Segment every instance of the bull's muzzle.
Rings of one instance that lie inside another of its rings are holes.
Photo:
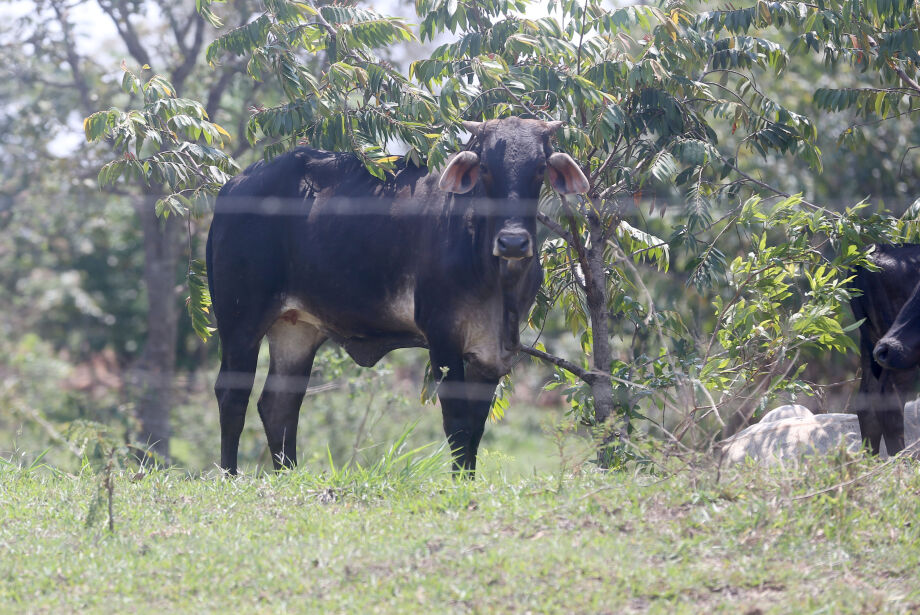
[[[530,233],[523,229],[504,229],[497,234],[494,242],[493,251],[493,255],[510,260],[517,260],[533,256],[533,242]]]
[[[915,367],[917,364],[916,352],[913,352],[897,339],[889,336],[884,336],[875,346],[873,353],[876,362],[886,369],[909,369]]]

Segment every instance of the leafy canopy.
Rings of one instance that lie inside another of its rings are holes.
[[[546,280],[529,322],[539,332],[557,307],[583,353],[570,361],[555,357],[556,386],[563,386],[581,417],[589,423],[610,415],[598,407],[604,388],[612,390],[617,413],[636,417],[641,399],[677,409],[695,420],[696,411],[750,398],[809,388],[800,378],[799,353],[853,347],[840,322],[849,269],[864,262],[864,243],[905,236],[905,228],[883,218],[861,219],[859,206],[837,213],[763,183],[748,169],[776,157],[790,156],[820,173],[821,159],[814,122],[786,105],[762,84],[795,68],[791,54],[821,53],[829,66],[845,61],[862,71],[873,71],[885,86],[859,90],[817,89],[814,103],[826,109],[856,108],[885,117],[907,109],[917,94],[917,9],[911,0],[821,2],[817,4],[759,1],[748,8],[699,12],[683,2],[610,8],[598,0],[550,0],[543,17],[528,17],[529,0],[416,0],[418,35],[405,20],[348,4],[316,7],[310,0],[269,0],[251,22],[222,34],[208,47],[207,60],[216,66],[227,55],[245,56],[250,77],[271,82],[284,98],[279,105],[256,109],[245,130],[250,142],[264,142],[269,157],[305,141],[318,148],[356,152],[372,175],[384,178],[401,152],[415,163],[438,168],[461,144],[460,122],[516,115],[565,121],[558,145],[582,164],[591,186],[586,196],[565,201],[547,189],[541,201],[541,219],[554,235],[542,246]],[[119,146],[136,150],[102,170],[103,184],[127,173],[169,186],[179,204],[184,190],[212,192],[231,165],[208,143],[221,135],[191,102],[172,98],[156,78],[142,86],[126,73],[129,87],[145,92],[145,112],[105,111],[86,120],[91,139],[106,134]],[[658,271],[680,277],[715,309],[691,313],[657,307],[652,295],[673,284]],[[447,31],[455,37],[402,72],[385,58],[389,46],[433,40]],[[609,323],[635,332],[631,341],[617,341]],[[212,2],[198,0],[200,12],[217,23]],[[304,58],[324,57],[319,75],[308,69]],[[159,138],[160,150],[142,159],[143,145]],[[202,146],[170,137],[181,133]],[[549,357],[539,343],[531,350]],[[183,154],[183,166],[168,166]],[[657,206],[663,218],[648,217]],[[198,177],[187,169],[208,169]]]
[[[127,93],[142,96],[143,109],[125,111],[114,107],[94,113],[83,121],[87,141],[108,140],[120,156],[104,165],[97,176],[101,188],[113,187],[120,181],[141,183],[158,196],[155,207],[158,215],[199,215],[205,211],[210,200],[239,167],[221,148],[231,137],[224,128],[210,121],[202,104],[194,100],[177,97],[171,83],[156,74],[144,82],[123,64],[122,88]],[[212,331],[209,320],[210,300],[203,263],[190,258],[187,275],[190,292],[187,305],[194,331],[204,340]]]

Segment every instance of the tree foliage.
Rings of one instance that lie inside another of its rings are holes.
[[[916,98],[920,95],[920,86],[917,81],[920,62],[920,14],[914,0],[832,1],[811,5],[789,2],[759,2],[753,7],[738,10],[716,11],[703,16],[699,26],[715,32],[743,33],[753,29],[764,29],[771,26],[786,28],[791,36],[790,52],[813,53],[821,57],[826,68],[832,69],[847,65],[862,74],[867,82],[863,87],[819,87],[814,92],[814,104],[817,108],[831,111],[854,110],[864,116],[885,119],[912,112]],[[852,127],[843,134],[851,140],[856,128]]]
[[[154,202],[167,186],[154,176],[149,186],[143,181],[116,181],[100,192],[96,180],[101,166],[111,160],[113,140],[106,137],[93,144],[82,141],[81,119],[103,108],[137,109],[133,119],[143,116],[141,84],[128,93],[120,87],[124,73],[117,68],[124,58],[133,66],[152,65],[154,71],[170,84],[175,96],[199,99],[210,120],[217,120],[237,135],[240,116],[247,118],[254,86],[248,79],[233,78],[246,68],[231,60],[215,72],[201,62],[204,47],[215,34],[191,5],[165,0],[37,0],[6,4],[0,31],[0,97],[5,102],[0,113],[0,164],[6,170],[0,184],[0,267],[3,287],[0,329],[16,344],[32,332],[48,343],[48,353],[75,367],[75,375],[105,364],[104,377],[83,379],[84,384],[62,383],[71,394],[61,411],[55,403],[34,406],[56,422],[78,417],[113,423],[139,442],[157,442],[158,453],[167,451],[169,409],[188,392],[174,386],[176,366],[200,365],[204,351],[192,330],[208,323],[177,317],[187,296],[177,284],[197,263],[186,259],[179,241],[188,236],[196,252],[202,223],[172,215],[167,222],[156,218]],[[240,1],[217,11],[229,25],[247,21],[252,11],[249,1]],[[182,141],[207,147],[206,140],[192,138],[184,125],[166,125]],[[179,151],[173,162],[174,172],[201,179]],[[220,146],[237,157],[250,147],[243,138]],[[198,314],[207,300],[192,287],[187,304]],[[123,149],[108,171],[131,168]],[[148,140],[134,157],[145,157],[158,146]],[[173,116],[189,115],[195,121],[205,117],[193,109]],[[177,199],[165,205],[184,210],[188,205]],[[161,106],[174,103],[161,95]],[[0,361],[0,373],[9,361]]]
[[[155,207],[157,215],[166,218],[170,215],[197,216],[208,210],[210,200],[239,167],[221,148],[231,137],[220,125],[210,122],[202,104],[193,100],[177,97],[173,85],[157,74],[144,82],[124,65],[122,87],[126,93],[142,95],[143,109],[124,111],[114,107],[88,116],[83,122],[87,141],[109,140],[119,157],[105,164],[99,172],[98,182],[101,187],[111,186],[120,181],[141,183],[158,196]],[[187,304],[193,328],[202,339],[206,339],[212,330],[207,317],[211,302],[205,279],[203,264],[190,259],[187,274],[190,293]]]
[[[200,202],[217,191],[240,167],[220,148],[231,137],[225,129],[209,120],[203,105],[193,100],[177,97],[172,85],[162,77],[155,75],[144,82],[124,65],[122,85],[125,93],[143,95],[143,110],[123,111],[115,107],[89,115],[83,122],[87,140],[91,142],[106,138],[121,157],[103,165],[98,176],[99,187],[109,187],[119,179],[138,182],[154,190],[162,189],[166,194],[156,201],[157,214],[167,218],[171,213],[185,215],[201,209]]]
[[[708,414],[719,425],[726,407],[747,416],[778,393],[814,392],[800,374],[809,354],[852,348],[848,329],[840,325],[850,269],[864,263],[867,242],[902,238],[911,227],[881,216],[866,217],[860,205],[836,212],[758,179],[756,165],[783,156],[821,173],[822,159],[815,122],[763,86],[818,52],[829,67],[843,62],[877,77],[882,85],[856,89],[816,89],[813,103],[826,110],[854,109],[883,118],[912,111],[911,101],[917,94],[917,9],[911,1],[759,2],[748,8],[698,12],[686,2],[611,8],[598,0],[549,0],[545,16],[530,16],[528,0],[417,0],[418,34],[405,21],[349,4],[318,7],[306,0],[271,0],[257,17],[220,35],[206,51],[210,63],[232,56],[245,58],[247,73],[284,94],[278,104],[256,108],[245,129],[249,142],[265,141],[267,157],[303,142],[326,149],[354,151],[373,175],[384,177],[400,154],[436,169],[461,145],[460,121],[518,115],[566,122],[557,146],[580,162],[591,184],[587,194],[571,200],[545,190],[539,218],[551,234],[540,252],[547,276],[528,323],[538,335],[556,313],[581,348],[572,358],[550,353],[540,341],[522,350],[554,366],[553,387],[562,387],[582,422],[608,428],[604,438],[655,408],[673,410],[679,421],[658,420],[658,428],[680,440]],[[206,120],[184,102],[172,102],[169,113],[182,114],[184,125],[149,110],[159,94],[140,112],[111,111],[90,122],[93,131],[127,144],[140,127],[163,121],[193,137],[209,135]],[[411,40],[431,42],[449,32],[452,38],[402,72],[379,56],[389,46]],[[100,175],[106,181],[130,171],[188,191],[192,185],[147,169],[139,159],[120,161]],[[653,293],[678,278],[685,286],[670,297],[694,297],[696,313],[659,303]],[[225,173],[227,161],[204,145],[184,160],[190,164],[208,152],[208,164]],[[306,69],[304,58],[323,57],[321,75]],[[200,10],[208,16],[213,5],[199,0]]]

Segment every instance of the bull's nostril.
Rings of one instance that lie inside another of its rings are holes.
[[[530,244],[529,238],[525,235],[502,235],[497,238],[497,248],[504,254],[522,254],[527,252]]]
[[[876,346],[874,353],[875,359],[880,363],[885,363],[888,357],[889,351],[889,345],[881,343]]]

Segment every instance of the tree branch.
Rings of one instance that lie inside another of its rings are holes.
[[[172,71],[171,78],[172,83],[178,92],[182,91],[184,83],[194,68],[203,44],[204,27],[205,21],[201,16],[196,13],[191,19],[195,21],[195,27],[194,38],[191,46],[186,46],[177,31],[176,36],[177,44],[182,54],[182,62]]]
[[[160,3],[159,8],[165,15],[175,38],[179,50],[183,58],[187,57],[188,53],[188,47],[185,41],[185,37],[192,20],[194,22],[194,15],[191,21],[187,22],[184,28],[180,28],[173,12],[172,7],[165,3]]]
[[[564,208],[566,212],[565,217],[569,224],[571,229],[570,234],[571,240],[570,245],[574,247],[578,260],[583,272],[588,268],[588,259],[584,243],[578,232],[578,225],[573,211],[567,202],[565,196],[560,196]]]
[[[560,225],[547,215],[541,212],[537,212],[537,220],[552,231],[569,244],[572,245],[574,242],[572,235]]]
[[[315,6],[313,2],[308,2],[310,7],[315,10],[315,16],[317,21],[326,31],[328,35],[334,38],[336,37],[337,31],[335,27],[327,21],[321,13],[319,9]],[[333,62],[335,59],[333,57]]]
[[[586,382],[590,383],[597,379],[597,375],[567,360],[545,352],[532,347],[520,345],[518,349],[522,352],[557,366],[573,374]]]
[[[82,71],[80,64],[80,58],[77,53],[72,34],[72,28],[65,10],[60,5],[58,1],[52,1],[52,6],[60,25],[66,52],[67,61],[73,81],[73,86],[78,90],[83,113],[88,116],[95,110],[91,98],[91,92]]]
[[[616,153],[615,148],[614,151],[610,153],[601,165],[591,176],[589,182],[591,186],[591,190],[593,190],[596,181],[612,162]]]
[[[895,71],[901,80],[905,83],[912,89],[918,93],[920,93],[920,84],[915,80],[910,77],[902,68],[898,67],[894,67]]]
[[[216,121],[215,118],[219,110],[220,103],[223,95],[235,76],[241,71],[238,65],[227,66],[216,83],[209,89],[205,106],[206,113],[211,121]]]
[[[128,16],[128,12],[124,9],[123,2],[118,5],[121,16],[116,15],[115,6],[106,0],[99,0],[98,5],[111,19],[120,37],[125,44],[131,57],[141,65],[152,66],[150,56],[141,43],[136,31],[130,21]]]
[[[739,175],[746,180],[781,197],[790,198],[790,194],[776,188],[757,179],[742,171],[723,156],[720,155],[720,160],[735,171]],[[833,213],[823,207],[801,198],[801,203],[807,206],[817,210],[823,211],[829,214]]]
[[[511,97],[517,105],[527,112],[535,116],[539,113],[535,111],[510,90],[504,83],[500,84],[501,89]],[[551,120],[552,116],[546,111],[542,109],[538,112],[543,114],[546,118]]]

